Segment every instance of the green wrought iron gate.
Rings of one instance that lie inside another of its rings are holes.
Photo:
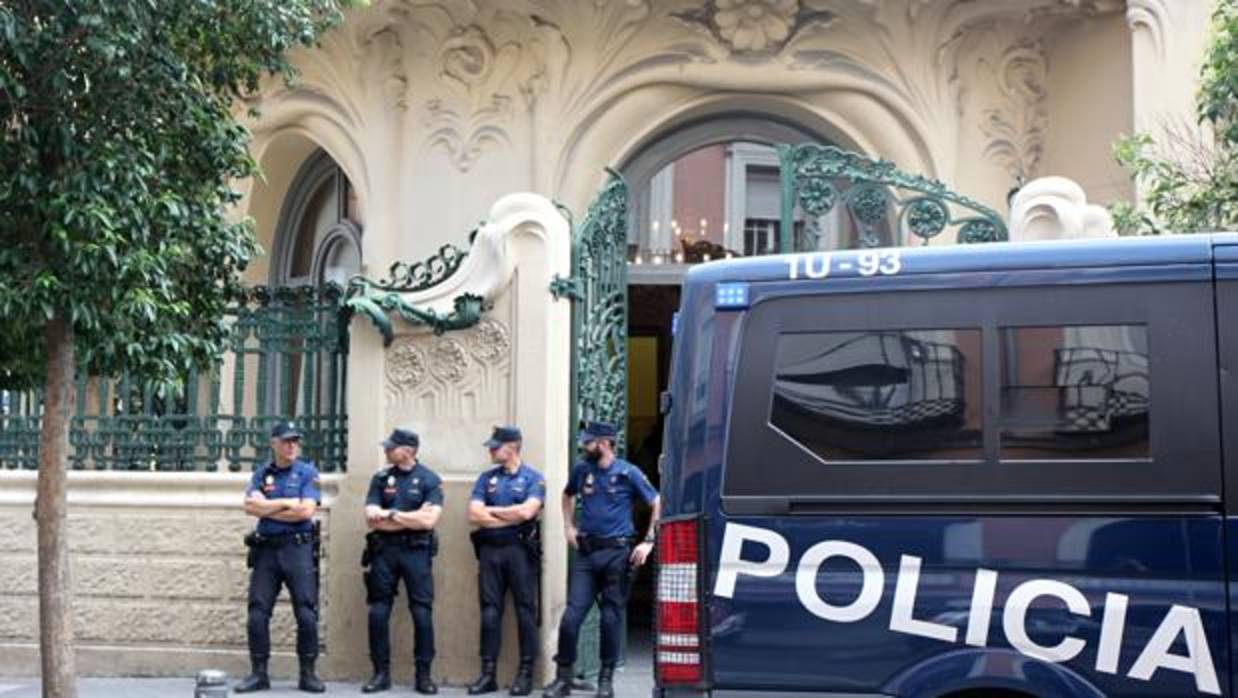
[[[584,221],[573,231],[572,254],[572,278],[556,280],[551,289],[556,297],[572,297],[571,410],[569,453],[577,454],[576,431],[581,422],[596,420],[613,424],[619,429],[618,454],[624,453],[627,411],[627,303],[628,190],[622,176],[608,169],[609,179],[590,207]],[[591,610],[580,635],[577,669],[578,675],[593,676],[599,668],[599,620],[596,608]]]
[[[952,191],[939,181],[899,170],[889,161],[872,159],[827,144],[778,145],[782,201],[778,248],[782,253],[820,250],[824,241],[823,219],[842,208],[857,228],[857,246],[872,247],[894,244],[895,239],[928,241],[949,229],[955,230],[959,243],[976,243],[1006,240],[1008,231],[999,213],[975,200]]]

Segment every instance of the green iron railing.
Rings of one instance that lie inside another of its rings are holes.
[[[833,146],[807,143],[778,146],[782,194],[779,248],[782,252],[815,251],[821,246],[822,219],[842,204],[858,231],[858,244],[867,248],[898,243],[893,240],[918,238],[925,243],[949,229],[955,230],[959,243],[973,243],[1006,240],[1007,228],[999,214],[981,203],[950,190],[941,182],[898,170],[890,161],[872,159]],[[802,218],[803,224],[797,231],[796,218]]]
[[[232,334],[228,351],[213,370],[189,373],[180,392],[166,395],[125,375],[115,378],[80,376],[76,386],[77,404],[70,431],[71,468],[91,470],[207,471],[252,469],[269,458],[269,428],[278,420],[293,419],[304,433],[302,452],[325,472],[346,470],[347,432],[346,390],[349,314],[343,309],[341,288],[330,285],[322,287],[254,287],[243,302],[229,312]],[[0,392],[0,469],[35,469],[42,405],[40,393],[36,391],[20,394]]]

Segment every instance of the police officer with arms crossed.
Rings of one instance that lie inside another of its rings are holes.
[[[271,429],[271,443],[274,459],[255,472],[246,493],[244,508],[246,514],[259,518],[255,532],[246,537],[251,568],[248,607],[248,642],[252,666],[251,674],[233,688],[237,694],[269,689],[268,661],[270,654],[269,621],[281,584],[288,585],[297,625],[297,651],[300,662],[299,689],[320,694],[326,689],[314,670],[319,648],[318,629],[318,583],[316,566],[313,516],[320,501],[318,471],[312,463],[298,459],[301,433],[292,422],[280,422]]]
[[[569,574],[567,605],[559,629],[556,678],[544,688],[544,698],[561,698],[570,694],[579,629],[596,596],[601,612],[601,664],[596,695],[600,698],[613,698],[613,672],[618,659],[621,610],[626,604],[628,575],[645,562],[653,549],[653,531],[660,512],[660,497],[639,468],[615,455],[616,427],[592,421],[578,437],[584,453],[584,461],[574,466],[562,496],[566,540],[579,551],[572,562]],[[637,544],[632,516],[634,500],[637,496],[652,507],[650,527],[645,537]],[[576,497],[581,499],[581,519],[575,520]]]
[[[434,594],[432,560],[436,545],[433,530],[442,512],[443,496],[440,477],[416,459],[420,438],[411,430],[396,428],[382,444],[390,467],[379,470],[371,480],[365,510],[368,527],[366,559],[371,569],[366,573],[370,652],[375,674],[361,689],[366,694],[391,688],[389,622],[399,580],[404,580],[414,627],[415,689],[422,694],[437,694],[430,669],[435,653],[432,608]]]
[[[496,466],[485,471],[479,476],[472,491],[468,512],[469,522],[478,528],[471,534],[479,562],[479,597],[481,608],[481,677],[467,688],[470,696],[497,691],[496,666],[500,648],[501,625],[506,591],[510,588],[516,605],[520,658],[518,671],[510,690],[512,696],[531,694],[533,665],[538,646],[537,604],[540,552],[536,520],[545,498],[545,480],[539,472],[523,462],[521,457],[522,435],[519,429],[511,426],[498,426],[484,444]]]

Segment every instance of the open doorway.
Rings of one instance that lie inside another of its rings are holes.
[[[680,300],[680,286],[676,284],[661,285],[641,284],[628,286],[628,415],[627,420],[628,460],[640,467],[655,487],[660,487],[658,459],[662,451],[663,423],[659,408],[659,394],[668,387],[671,354],[672,322]],[[627,610],[628,658],[632,664],[648,661],[652,640],[653,598],[653,576],[648,567],[636,580]],[[649,514],[648,510],[639,512],[638,530],[645,530]]]

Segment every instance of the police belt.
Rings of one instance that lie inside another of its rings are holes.
[[[536,537],[536,524],[522,524],[518,525],[494,529],[479,529],[470,534],[475,544],[484,547],[501,547],[526,543]]]
[[[578,535],[577,541],[579,550],[583,553],[589,553],[598,550],[631,547],[634,542],[634,538],[630,537],[596,537],[592,536]]]
[[[254,532],[245,537],[245,544],[252,548],[277,548],[295,544],[312,544],[315,540],[315,535],[313,531],[271,535]]]
[[[368,535],[377,547],[398,546],[418,547],[432,545],[432,531],[426,530],[416,531],[408,530],[396,532],[375,531]]]

